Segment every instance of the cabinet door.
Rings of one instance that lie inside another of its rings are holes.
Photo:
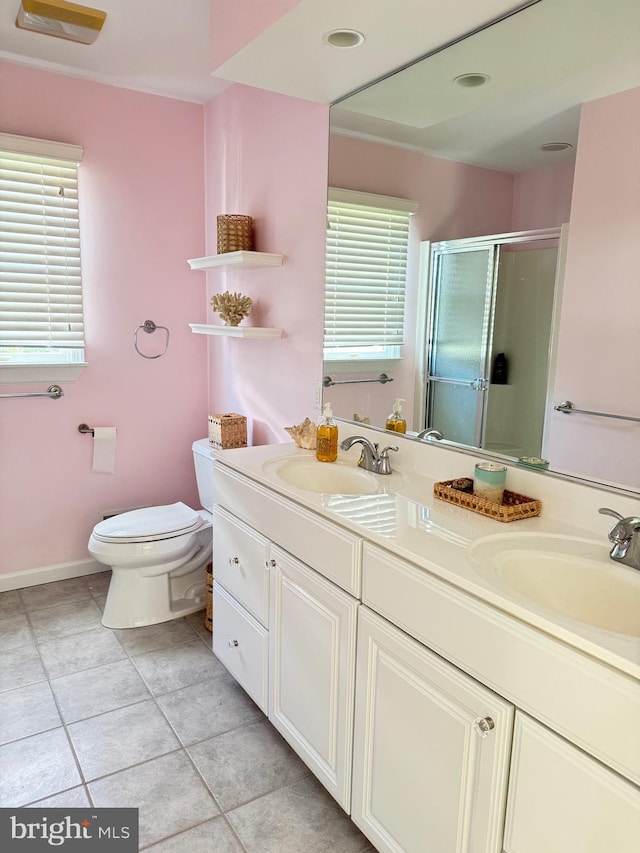
[[[514,707],[363,606],[359,617],[352,804],[352,818],[381,853],[498,853],[502,848],[502,832]]]
[[[280,549],[272,546],[271,603],[269,642],[270,704],[269,719],[344,809],[349,809],[355,667],[355,648],[358,601]]]
[[[226,511],[217,506],[214,508],[213,555],[213,573],[216,580],[247,610],[266,628],[268,622],[269,573],[266,562],[268,555],[269,542],[266,538]]]
[[[511,776],[509,790],[504,850],[508,853],[586,853],[636,853],[640,847],[640,789],[529,717],[519,712],[516,716]],[[615,725],[613,717],[608,724]]]

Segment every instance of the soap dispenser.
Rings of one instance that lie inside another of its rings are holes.
[[[385,428],[399,433],[406,433],[406,421],[401,413],[402,409],[401,403],[405,400],[401,398],[397,398],[393,405],[393,409],[386,422]]]
[[[333,416],[333,412],[330,403],[325,403],[323,411],[323,418],[317,430],[317,442],[316,457],[318,461],[325,462],[332,462],[336,461],[338,453],[338,428]]]

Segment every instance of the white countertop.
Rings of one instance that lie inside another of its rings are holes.
[[[479,538],[493,535],[525,532],[562,534],[594,540],[602,537],[599,530],[581,528],[557,519],[543,516],[507,523],[502,523],[436,499],[433,495],[433,483],[442,477],[430,477],[418,472],[407,454],[405,469],[402,465],[402,452],[393,456],[394,472],[391,476],[372,475],[380,481],[379,493],[364,495],[327,495],[301,489],[288,484],[264,467],[271,459],[291,457],[315,460],[315,452],[297,448],[293,442],[232,450],[210,451],[215,460],[353,532],[364,539],[387,550],[474,597],[633,678],[640,678],[640,639],[593,627],[546,610],[486,579],[476,572],[467,557],[467,547]],[[357,447],[348,452],[340,452],[338,462],[355,466],[358,458]],[[593,495],[594,504],[611,505],[611,495]],[[629,570],[612,562],[612,571]],[[464,476],[464,472],[452,471],[451,477]],[[533,495],[542,499],[544,508],[544,494]]]

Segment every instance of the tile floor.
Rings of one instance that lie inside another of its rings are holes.
[[[140,849],[163,853],[329,853],[363,853],[374,849],[230,676],[210,650],[211,636],[203,626],[203,613],[155,626],[125,630],[107,630],[100,621],[109,579],[109,572],[0,593],[0,806],[139,807]]]

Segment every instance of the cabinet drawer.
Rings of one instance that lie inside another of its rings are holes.
[[[225,467],[217,460],[214,469],[214,491],[216,504],[221,505],[289,552],[354,596],[359,598],[361,585],[361,554],[362,540],[335,524],[316,516],[294,503]]]
[[[264,713],[268,713],[268,632],[247,612],[215,580],[213,589],[214,601],[213,651],[231,674]]]
[[[516,718],[504,848],[506,853],[566,853],[573,850],[582,853],[598,853],[608,850],[618,853],[637,853],[640,837],[640,790],[527,716],[518,712]],[[611,718],[610,725],[615,725],[615,719]]]
[[[268,627],[269,572],[266,564],[269,540],[216,505],[214,509],[213,556],[213,572],[216,580],[247,610],[264,626]]]
[[[640,781],[640,737],[637,732],[640,715],[640,692],[636,681],[495,609],[411,564],[397,558],[380,548],[365,544],[363,561],[363,602],[433,650],[634,782]]]

